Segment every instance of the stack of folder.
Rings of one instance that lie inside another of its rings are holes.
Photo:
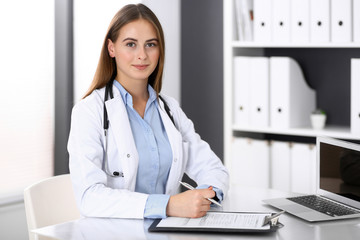
[[[265,140],[260,140],[244,138],[234,138],[232,144],[232,157],[231,166],[229,166],[230,172],[230,179],[232,184],[236,184],[242,186],[264,188],[270,188],[270,152],[269,141]]]
[[[291,185],[290,190],[294,192],[309,194],[316,193],[316,173],[317,175],[316,167],[317,169],[316,162],[316,149],[315,145],[311,144],[293,143],[291,147],[290,155],[291,165],[290,173],[291,173],[290,181]]]
[[[318,43],[325,42],[348,43],[349,42],[360,42],[360,0],[234,0],[236,21],[238,36],[237,40],[242,41],[269,42],[274,42],[278,43],[285,42],[294,42],[299,43],[314,42]]]
[[[306,194],[314,194],[316,191],[316,149],[313,144],[295,143],[275,141],[259,140],[239,137],[234,138],[232,148],[233,149],[231,165],[230,169],[231,183],[242,186],[250,187],[271,188],[285,191],[289,191]]]
[[[268,127],[269,125],[269,72],[269,58],[265,57],[234,57],[234,95],[235,101],[234,118],[235,124],[245,127],[251,126],[256,127]]]
[[[265,128],[270,127],[274,129],[286,129],[298,127],[310,127],[310,113],[316,109],[316,96],[315,91],[308,86],[303,75],[300,67],[294,59],[287,57],[254,57],[236,56],[234,59],[234,83],[233,94],[234,98],[233,121],[236,126],[240,127]]]
[[[315,146],[311,144],[295,143],[276,141],[272,141],[270,148],[270,169],[269,169],[271,178],[270,183],[271,188],[286,191],[308,194],[313,194],[316,190],[316,150]]]

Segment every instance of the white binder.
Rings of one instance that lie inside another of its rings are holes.
[[[253,1],[251,0],[243,0],[243,6],[244,24],[244,33],[245,41],[253,41]]]
[[[270,154],[269,145],[268,141],[264,140],[257,140],[245,138],[234,138],[232,147],[233,151],[232,161],[231,162],[230,175],[231,183],[243,186],[254,187],[269,188],[269,167],[270,163],[269,160]]]
[[[286,191],[290,191],[291,183],[290,173],[291,169],[290,162],[290,143],[277,141],[271,141],[270,159],[271,165],[270,170],[271,168],[271,188]]]
[[[270,60],[270,126],[274,129],[284,129],[298,127],[310,127],[310,113],[315,110],[316,104],[316,96],[315,91],[308,86],[301,69],[297,62],[293,59],[288,57],[271,57]]]
[[[233,123],[242,127],[248,127],[250,123],[250,61],[248,57],[236,56],[233,60],[234,77],[233,81],[233,112],[234,114],[233,119]]]
[[[311,193],[316,194],[318,186],[317,180],[317,176],[319,173],[319,167],[317,161],[317,149],[315,144],[314,146],[310,146],[310,154],[312,170],[311,173],[312,178],[316,179],[311,183],[310,192]],[[314,171],[316,172],[313,172]]]
[[[316,192],[316,153],[315,155],[316,149],[314,144],[293,143],[291,149],[291,191],[293,192],[307,194],[315,194]]]
[[[300,43],[309,42],[310,40],[310,0],[291,0],[291,26],[290,24],[291,37],[290,37],[292,42],[302,42]]]
[[[334,42],[351,42],[352,40],[352,0],[331,0],[331,41]]]
[[[360,0],[353,0],[353,41],[359,43],[360,41]]]
[[[277,43],[280,42],[290,42],[290,1],[288,0],[273,0],[272,11],[272,41]]]
[[[351,124],[350,122],[351,128],[351,133],[358,136],[360,135],[360,58],[356,59],[351,59]]]
[[[234,5],[235,9],[234,13],[235,13],[236,24],[237,40],[242,41],[244,41],[244,19],[243,19],[244,17],[242,13],[242,4],[241,4],[243,0],[234,0]]]
[[[330,40],[330,0],[311,0],[310,3],[310,36],[311,42],[329,42]]]
[[[238,40],[241,41],[253,41],[253,15],[252,17],[253,7],[252,0],[235,0],[235,13],[237,25]]]
[[[272,26],[271,21],[272,23],[272,0],[254,0],[254,41],[257,42],[270,42],[272,39]]]
[[[253,176],[249,173],[249,169],[251,169],[250,165],[251,153],[251,149],[249,144],[248,143],[246,138],[240,138],[234,137],[233,141],[232,142],[232,154],[230,164],[231,162],[231,166],[227,166],[230,172],[230,180],[231,184],[235,184],[244,186],[245,185],[252,180]]]
[[[250,126],[255,127],[269,127],[270,116],[269,115],[269,79],[270,75],[269,70],[269,57],[250,57],[250,73],[251,77],[250,84]]]

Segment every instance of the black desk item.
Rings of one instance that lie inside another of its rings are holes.
[[[165,219],[156,219],[148,229],[149,232],[207,232],[230,233],[244,233],[257,232],[259,233],[274,232],[285,225],[278,222],[279,214],[274,213],[254,212],[230,212],[212,211],[207,213],[207,215],[201,218],[194,219],[190,218],[181,218],[169,217]],[[272,219],[275,214],[276,216]]]

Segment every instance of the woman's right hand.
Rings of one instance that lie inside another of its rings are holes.
[[[168,203],[166,210],[167,216],[182,217],[198,218],[204,216],[210,208],[211,202],[205,198],[212,198],[215,196],[215,192],[211,189],[213,188],[211,187],[207,189],[200,189],[190,190],[171,196]]]

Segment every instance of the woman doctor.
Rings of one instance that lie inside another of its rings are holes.
[[[160,94],[164,62],[164,36],[160,23],[152,11],[143,4],[124,6],[114,17],[111,22],[104,40],[97,69],[89,90],[83,99],[75,105],[72,112],[71,127],[68,144],[70,159],[69,167],[77,204],[83,216],[94,217],[137,218],[163,218],[167,216],[190,217],[203,217],[210,208],[210,201],[205,198],[223,199],[228,189],[228,172],[219,159],[195,131],[193,124],[187,117],[173,98]],[[197,189],[179,193],[179,182],[185,172],[198,183]]]

